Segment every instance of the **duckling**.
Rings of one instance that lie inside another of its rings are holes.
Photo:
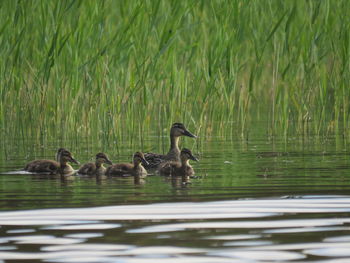
[[[145,168],[148,169],[156,168],[160,165],[159,164],[165,161],[176,161],[180,162],[180,150],[178,144],[179,140],[181,136],[187,136],[192,138],[196,138],[197,136],[188,131],[184,125],[185,124],[179,123],[174,123],[171,128],[170,133],[170,149],[166,155],[159,154],[153,153],[147,153],[145,154],[145,158],[149,164],[150,165],[145,165]]]
[[[103,163],[106,163],[112,165],[112,163],[107,156],[107,155],[101,152],[101,153],[96,154],[96,159],[95,163],[91,162],[92,163],[87,163],[81,166],[79,170],[78,169],[78,174],[87,175],[104,175],[106,170],[106,169],[103,165]]]
[[[59,166],[58,161],[59,163],[59,157],[62,151],[67,150],[63,148],[59,148],[56,153],[55,157],[56,161],[52,160],[43,160],[45,159],[30,161],[32,162],[27,163],[25,167],[24,166],[24,170],[29,172],[44,173],[48,173],[52,174],[56,173]],[[58,167],[57,165],[58,163]]]
[[[68,174],[74,172],[74,169],[67,163],[69,162],[73,162],[77,164],[79,164],[79,162],[75,160],[72,156],[71,152],[63,148],[59,148],[56,154],[56,161],[52,160],[35,160],[27,164],[24,169],[25,171],[39,173],[57,174],[59,173],[64,174]]]
[[[184,147],[181,151],[180,156],[181,161],[169,161],[161,163],[158,169],[158,171],[161,175],[176,176],[181,176],[186,177],[190,176],[194,174],[194,171],[192,167],[189,163],[189,160],[199,161],[198,160],[197,158],[193,156],[192,152],[188,149]]]
[[[78,165],[81,164],[76,160],[74,159],[71,153],[67,150],[63,150],[58,156],[59,158],[60,168],[58,169],[58,173],[62,175],[68,175],[73,174],[75,171],[72,166],[67,163],[70,162],[74,163]]]
[[[136,152],[133,156],[133,163],[125,163],[115,164],[108,167],[106,171],[106,175],[115,176],[131,175],[134,176],[144,176],[148,175],[146,170],[142,165],[142,163],[148,164],[144,157],[144,154],[140,152]]]

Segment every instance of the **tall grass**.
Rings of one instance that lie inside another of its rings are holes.
[[[0,4],[0,121],[3,134],[8,135],[64,137],[68,135],[80,136],[86,135],[105,140],[143,133],[153,129],[160,135],[173,121],[182,121],[191,127],[197,126],[197,132],[248,133],[258,121],[264,121],[266,130],[270,134],[347,132],[349,128],[348,120],[350,91],[349,52],[349,18],[350,2],[346,0],[333,1],[329,0],[290,1],[280,0],[228,0],[206,1],[193,0],[183,1],[137,0],[133,1],[55,0],[2,0]]]

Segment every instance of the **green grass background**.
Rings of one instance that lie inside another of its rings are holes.
[[[142,135],[150,131],[160,134],[175,121],[182,121],[199,134],[224,133],[246,134],[260,122],[261,131],[270,134],[312,134],[346,133],[349,127],[349,20],[350,0],[217,0],[213,1],[199,0],[135,0],[131,1],[111,0],[100,1],[90,0],[2,0],[0,4],[0,115],[1,133],[6,136],[38,137],[91,136],[107,139],[115,137]]]

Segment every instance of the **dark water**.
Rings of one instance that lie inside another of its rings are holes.
[[[153,262],[157,260],[164,262],[337,262],[350,262],[350,160],[346,142],[341,138],[294,137],[286,140],[275,138],[258,137],[250,139],[231,139],[216,137],[195,140],[187,139],[182,142],[200,157],[200,162],[193,164],[197,177],[187,184],[154,175],[140,181],[135,181],[131,178],[106,178],[99,180],[93,177],[75,176],[63,179],[59,177],[23,174],[19,171],[26,162],[35,158],[53,158],[57,148],[63,146],[69,148],[80,162],[90,161],[95,154],[103,149],[114,162],[130,160],[133,152],[140,149],[161,151],[167,148],[167,138],[150,137],[144,142],[134,142],[118,147],[113,143],[98,146],[91,142],[53,142],[42,144],[29,140],[10,142],[3,147],[0,158],[0,207],[0,261],[9,262]],[[160,143],[158,148],[151,147]]]

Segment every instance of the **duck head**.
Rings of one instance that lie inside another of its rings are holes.
[[[105,153],[99,152],[101,153],[96,154],[96,161],[100,163],[106,163],[112,165],[112,163],[109,159],[107,155]]]
[[[146,160],[143,153],[141,152],[136,152],[133,157],[134,164],[137,165],[141,163],[147,165],[149,164]]]
[[[67,150],[62,148],[61,152],[58,154],[58,158],[59,158],[61,163],[65,163],[70,162],[77,164],[81,164],[76,160],[75,160],[70,151]]]
[[[194,156],[193,155],[191,151],[192,150],[186,149],[188,148],[183,148],[181,151],[180,155],[181,159],[186,161],[188,160],[192,160],[197,162],[199,161],[198,158],[197,158]]]
[[[184,136],[190,137],[192,138],[196,138],[197,136],[188,131],[184,125],[185,124],[179,123],[174,123],[171,128],[170,132],[171,136],[177,137]]]

